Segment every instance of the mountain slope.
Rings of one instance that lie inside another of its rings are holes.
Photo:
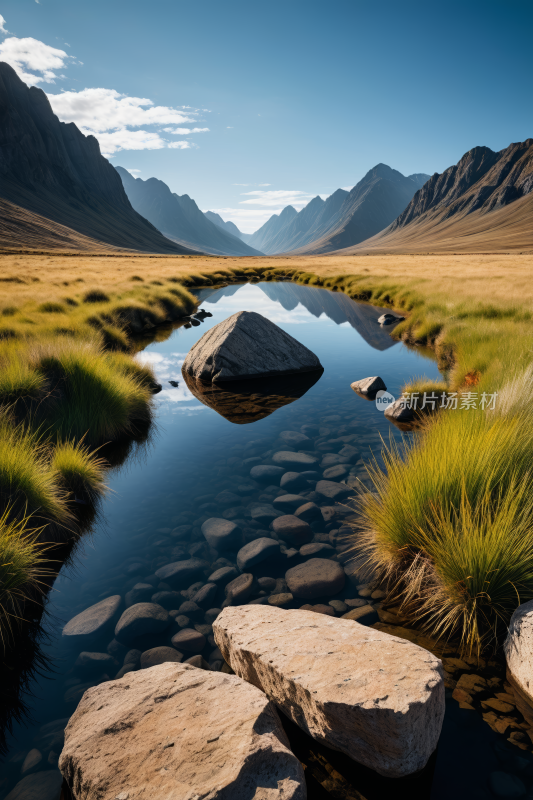
[[[298,246],[290,249],[297,254],[319,254],[358,244],[387,227],[407,206],[419,188],[429,176],[418,174],[408,177],[384,164],[378,164],[348,193],[338,211],[323,225],[313,231],[313,236]]]
[[[288,206],[283,209],[279,215],[272,215],[266,223],[254,233],[248,241],[249,245],[257,249],[266,254],[271,252],[270,246],[272,241],[276,238],[280,231],[296,217],[298,212],[292,206]]]
[[[515,143],[496,153],[486,147],[477,147],[466,153],[458,163],[440,174],[436,173],[415,195],[407,207],[388,228],[356,246],[340,250],[343,254],[373,252],[466,252],[522,250],[533,248],[533,138],[520,143]]]
[[[242,239],[243,234],[233,222],[229,221],[224,221],[220,215],[214,212],[210,211],[203,212],[207,219],[216,225],[232,235]]]
[[[318,196],[305,206],[291,222],[283,228],[270,244],[270,252],[275,253],[293,251],[311,242],[320,237],[322,231],[327,230],[338,214],[349,193],[345,190],[339,189],[325,200]]]
[[[116,167],[124,186],[127,195],[134,209],[153,224],[163,234],[174,241],[189,247],[198,248],[206,252],[218,255],[251,256],[262,255],[257,251],[252,249],[238,237],[231,234],[208,219],[193,200],[187,195],[180,196],[172,192],[164,182],[154,178],[147,179],[135,178],[123,167]]]
[[[0,197],[22,208],[75,231],[83,236],[115,247],[147,252],[176,253],[191,252],[164,238],[152,225],[133,210],[124,191],[119,177],[109,162],[101,156],[98,142],[93,136],[84,136],[74,124],[61,123],[53,112],[45,93],[35,87],[28,88],[7,63],[0,63]],[[33,245],[38,231],[40,225],[33,228]]]

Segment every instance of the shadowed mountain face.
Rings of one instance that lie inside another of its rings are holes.
[[[298,212],[291,206],[286,206],[279,215],[274,215],[260,228],[253,234],[248,241],[251,247],[257,248],[266,254],[270,254],[274,252],[271,248],[271,243],[278,235],[283,228],[297,216]]]
[[[134,209],[149,221],[168,238],[183,245],[217,255],[251,256],[260,254],[247,245],[237,236],[233,235],[223,228],[209,220],[188,195],[179,196],[171,191],[165,183],[155,178],[144,180],[134,177],[121,166],[116,168],[127,195]]]
[[[415,195],[407,207],[387,229],[356,247],[343,250],[343,254],[371,252],[475,252],[489,249],[493,252],[533,248],[533,138],[513,144],[497,153],[486,147],[477,147],[466,153],[457,164],[447,169],[441,174],[435,173]]]
[[[9,220],[14,216],[12,227],[16,231],[18,246],[37,248],[47,246],[65,250],[64,239],[76,240],[76,234],[96,241],[96,249],[106,249],[102,244],[124,249],[164,253],[180,253],[191,252],[167,239],[131,207],[117,172],[100,153],[98,141],[93,136],[84,136],[75,125],[62,123],[53,112],[45,92],[35,87],[28,88],[7,63],[0,63],[0,197],[20,208],[4,207]],[[26,238],[21,209],[71,230],[51,239],[44,233],[47,224],[32,215]],[[43,230],[43,241],[39,239],[39,230]]]
[[[270,254],[285,252],[300,254],[325,253],[360,242],[387,227],[406,207],[416,192],[429,176],[418,174],[407,177],[383,164],[379,164],[371,170],[350,192],[340,189],[325,200],[316,197],[264,243],[264,252]],[[253,236],[258,235],[272,220]]]
[[[269,299],[279,303],[285,309],[292,312],[300,303],[317,318],[324,314],[338,325],[348,322],[370,346],[379,351],[383,351],[397,344],[390,336],[390,327],[383,329],[377,321],[383,313],[383,309],[352,301],[348,296],[340,292],[336,294],[316,288],[286,283],[270,283],[262,282],[257,285]],[[232,296],[240,289],[240,284],[218,288],[206,288],[195,291],[199,304],[205,301],[215,303],[226,297]]]
[[[248,235],[242,233],[234,223],[230,221],[224,221],[220,215],[211,211],[207,211],[203,213],[208,220],[230,234],[245,241],[247,236]]]

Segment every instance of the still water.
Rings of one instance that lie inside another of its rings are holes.
[[[307,433],[319,473],[337,467],[325,477],[355,487],[370,487],[364,465],[379,454],[383,440],[401,440],[402,435],[373,404],[355,395],[349,383],[368,376],[381,375],[391,393],[397,397],[403,384],[415,377],[439,378],[437,366],[428,356],[394,341],[376,320],[384,310],[353,302],[340,293],[283,283],[260,283],[201,290],[197,293],[203,309],[213,314],[200,327],[178,328],[164,341],[150,343],[137,358],[152,365],[163,388],[156,398],[156,428],[152,441],[109,475],[110,491],[103,503],[100,523],[80,542],[70,562],[63,567],[50,594],[45,621],[46,637],[43,647],[50,665],[33,683],[27,703],[32,720],[14,726],[9,752],[1,767],[0,798],[58,800],[61,780],[56,766],[64,727],[86,688],[114,677],[123,666],[124,652],[110,647],[111,655],[99,669],[76,664],[80,651],[62,641],[61,631],[68,620],[102,599],[119,594],[126,603],[150,601],[152,594],[170,589],[153,576],[158,567],[191,555],[208,560],[212,572],[235,561],[208,550],[199,527],[209,516],[238,520],[248,540],[269,535],[269,513],[252,517],[251,510],[261,505],[270,508],[280,492],[279,484],[250,480],[252,466],[271,463],[274,452],[296,450],[280,434],[291,431]],[[251,424],[235,424],[198,400],[187,388],[180,369],[189,348],[212,326],[239,310],[258,311],[317,354],[325,372],[306,393]],[[530,756],[511,747],[488,727],[476,712],[462,711],[450,697],[433,780],[432,800],[498,797],[489,788],[488,775],[495,770],[521,775],[529,787]],[[213,617],[199,608],[184,626],[200,628],[207,641],[200,655],[215,668],[220,668],[220,658],[209,627]],[[272,579],[270,589],[261,589],[262,595],[283,591],[283,573],[303,558],[295,548],[287,547],[280,562],[257,574]],[[313,523],[314,541],[325,546],[318,556],[343,558],[332,544],[343,520],[334,518],[327,523]],[[170,643],[170,638],[185,624],[176,599],[168,607],[177,619],[168,630],[130,645],[141,650]],[[354,577],[335,598],[321,598],[318,602],[354,600],[358,598]],[[107,654],[113,632],[89,649]],[[219,608],[224,598],[222,586],[206,610]],[[351,447],[349,461],[334,457],[348,443]],[[297,492],[315,500],[312,483]]]

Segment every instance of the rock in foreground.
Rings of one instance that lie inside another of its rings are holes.
[[[440,660],[429,652],[409,642],[348,620],[337,619],[310,611],[280,609],[267,606],[252,605],[225,608],[213,624],[215,639],[226,661],[239,676],[259,687],[291,719],[314,738],[386,776],[401,777],[422,769],[437,746],[444,715],[444,686]]]
[[[512,615],[504,648],[507,666],[507,678],[512,687],[517,707],[522,714],[532,730],[528,731],[530,738],[533,734],[533,600],[519,606]]]
[[[302,767],[291,751],[274,706],[259,690],[235,676],[201,670],[186,664],[167,663],[94,687],[85,693],[65,732],[65,745],[60,758],[60,768],[77,800],[114,800],[118,798],[165,800],[170,798],[224,800],[306,800],[305,783]]]
[[[379,390],[387,391],[387,388],[383,380],[378,376],[373,376],[353,382],[351,385],[352,390],[361,395],[366,396],[375,396]]]
[[[272,322],[256,312],[240,311],[207,331],[188,353],[181,371],[197,380],[206,383],[264,377],[274,375],[300,373],[322,369],[319,359],[307,348]]]

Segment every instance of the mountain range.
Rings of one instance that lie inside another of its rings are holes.
[[[115,168],[119,174],[130,203],[136,211],[148,220],[167,238],[181,245],[216,255],[255,256],[263,255],[242,241],[238,234],[238,228],[232,223],[228,223],[223,226],[216,224],[200,210],[194,200],[187,195],[177,195],[162,181],[153,177],[146,180],[134,177],[125,169],[119,166]],[[232,233],[233,227],[237,232],[237,236]]]
[[[29,246],[57,248],[58,241],[79,241],[82,247],[89,245],[96,251],[113,248],[164,253],[188,253],[193,252],[166,239],[145,219],[135,212],[128,200],[117,172],[101,154],[98,142],[93,136],[84,136],[73,123],[61,123],[53,112],[46,94],[36,87],[28,87],[8,64],[0,62],[0,198],[7,202],[1,206],[4,214],[3,225],[9,227],[14,246]],[[26,231],[24,219],[30,227]]]
[[[229,233],[241,239],[245,242],[248,242],[252,235],[241,232],[235,223],[228,221],[225,222],[218,213],[210,211],[205,211],[205,216],[212,222],[228,232]]]
[[[448,168],[441,174],[435,173],[415,195],[403,212],[385,229],[360,244],[337,250],[338,254],[408,252],[499,252],[513,250],[529,250],[533,248],[533,138],[522,141],[496,152],[486,147],[476,147],[464,154],[457,164]]]
[[[378,164],[350,191],[339,189],[324,200],[318,195],[298,213],[289,205],[280,215],[272,217],[248,240],[251,246],[261,248],[265,254],[285,253],[300,254],[324,253],[361,242],[377,233],[394,221],[405,208],[418,190],[428,179],[430,175],[417,174],[406,177],[399,172],[383,164]]]

